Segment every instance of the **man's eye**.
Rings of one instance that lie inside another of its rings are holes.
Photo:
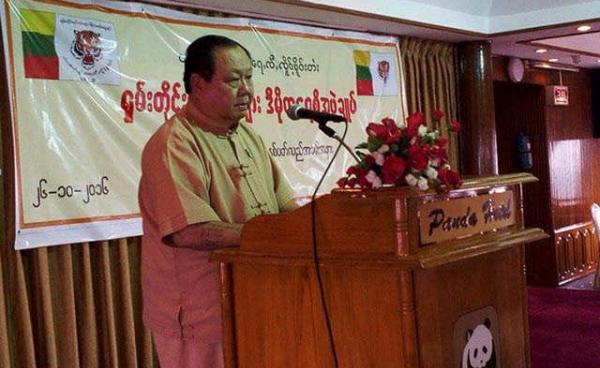
[[[229,81],[229,85],[233,87],[235,87],[239,86],[240,82],[240,80],[238,79],[233,79]]]

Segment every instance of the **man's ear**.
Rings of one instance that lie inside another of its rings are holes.
[[[202,90],[207,82],[200,75],[196,73],[192,73],[190,79],[190,83],[192,88],[192,92],[194,90]]]

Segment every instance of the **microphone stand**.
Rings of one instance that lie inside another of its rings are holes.
[[[356,161],[357,163],[361,163],[359,159],[349,146],[340,138],[332,128],[326,125],[328,121],[325,119],[317,119],[318,126],[321,131],[326,135],[334,139],[340,143],[352,156]]]
[[[330,315],[330,311],[325,298],[325,290],[323,284],[319,262],[319,257],[317,237],[316,204],[316,195],[319,187],[333,160],[339,151],[342,145],[352,156],[358,163],[358,158],[342,139],[338,136],[334,130],[326,125],[328,119],[324,117],[315,119],[318,124],[319,129],[326,135],[334,139],[340,143],[329,165],[326,169],[312,196],[312,200],[310,204],[311,208],[311,227],[313,251],[313,259],[317,281],[319,289],[320,299],[323,310],[325,322],[327,329],[327,334],[335,368],[339,368],[336,344],[333,332]]]

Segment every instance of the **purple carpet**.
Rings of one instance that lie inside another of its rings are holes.
[[[595,368],[600,367],[600,291],[579,290],[529,287],[529,317],[531,360],[531,368]]]

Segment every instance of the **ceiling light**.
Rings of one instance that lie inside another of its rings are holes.
[[[586,32],[590,30],[591,28],[591,26],[587,25],[583,25],[578,27],[577,26],[577,31],[584,32]]]
[[[538,49],[534,52],[539,53],[543,53],[547,52],[547,49],[541,48],[539,49]]]
[[[540,61],[528,61],[528,67],[547,69],[560,70],[570,71],[574,72],[578,72],[579,68],[569,66],[553,64],[550,64],[546,62]]]
[[[552,58],[547,60],[550,62],[556,62],[559,60],[556,58]]]

